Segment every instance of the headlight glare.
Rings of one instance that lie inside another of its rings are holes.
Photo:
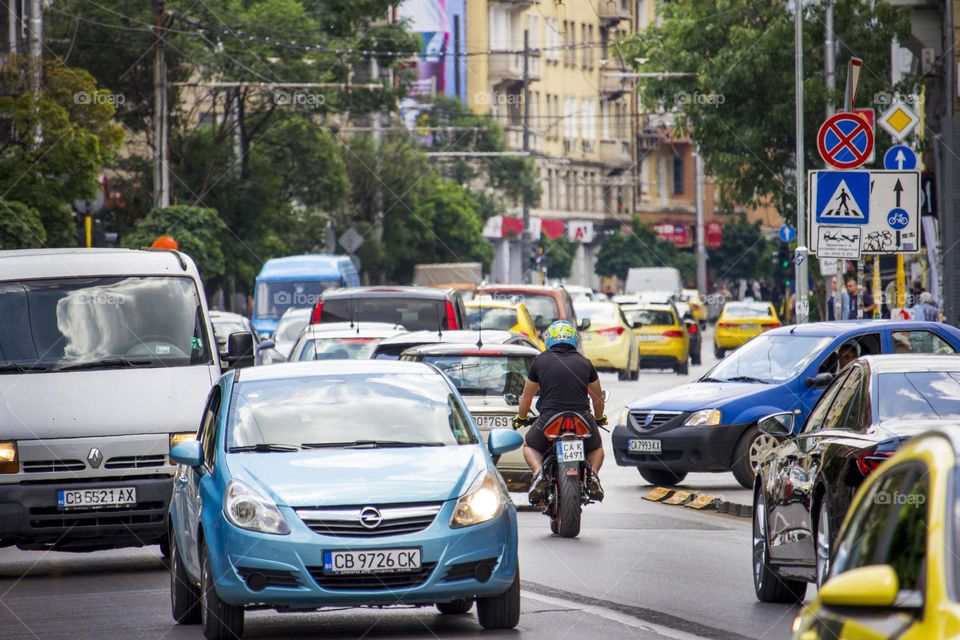
[[[684,424],[686,426],[711,426],[721,424],[721,412],[716,409],[706,409],[695,412],[688,417]]]
[[[506,497],[499,481],[489,471],[479,477],[471,486],[467,493],[458,499],[451,520],[451,527],[457,528],[470,526],[486,522],[495,518],[501,513],[505,505]]]
[[[628,418],[630,413],[629,407],[624,407],[620,413],[617,424],[617,426],[624,427],[627,425]]]
[[[239,480],[231,480],[225,489],[223,505],[223,509],[225,516],[230,523],[240,528],[271,534],[284,535],[290,533],[290,529],[275,503],[262,495],[244,482]]]
[[[18,452],[16,442],[12,441],[0,442],[0,474],[13,474],[19,472],[19,465]]]

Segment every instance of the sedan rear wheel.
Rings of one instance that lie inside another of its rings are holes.
[[[830,550],[831,550],[828,497],[822,496],[818,511],[818,516],[816,534],[816,576],[818,589],[826,580],[830,569]]]

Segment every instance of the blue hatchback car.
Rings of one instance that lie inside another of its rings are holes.
[[[178,465],[169,515],[171,550],[171,597],[173,617],[180,624],[202,623],[206,638],[233,638],[242,635],[245,608],[255,606],[291,610],[310,610],[330,606],[436,605],[441,613],[466,613],[476,601],[479,622],[484,628],[505,629],[518,625],[520,605],[516,511],[491,457],[521,446],[522,438],[511,430],[493,430],[485,447],[458,392],[437,369],[421,363],[370,360],[296,363],[236,370],[224,375],[210,393],[197,440],[172,446],[171,457]]]
[[[787,411],[797,412],[796,425],[801,425],[844,361],[843,357],[897,353],[955,354],[960,348],[960,331],[951,326],[935,322],[858,320],[804,324],[774,329],[757,336],[725,358],[697,382],[634,401],[624,409],[611,436],[617,465],[637,467],[642,477],[653,484],[671,486],[681,482],[688,472],[733,472],[740,485],[751,489],[758,464],[769,449],[778,444],[773,437],[759,432],[756,421],[767,415]]]

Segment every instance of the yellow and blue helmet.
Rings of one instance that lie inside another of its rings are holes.
[[[558,320],[550,324],[546,331],[546,347],[549,349],[560,344],[566,344],[578,349],[579,343],[577,330],[574,324],[566,320]]]

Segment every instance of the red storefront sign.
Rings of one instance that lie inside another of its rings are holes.
[[[716,249],[722,247],[722,223],[718,222],[711,222],[706,224],[705,231],[705,243],[707,248]]]
[[[685,248],[692,246],[693,240],[690,225],[676,223],[659,223],[654,225],[654,229],[659,238],[672,242],[678,247]]]

